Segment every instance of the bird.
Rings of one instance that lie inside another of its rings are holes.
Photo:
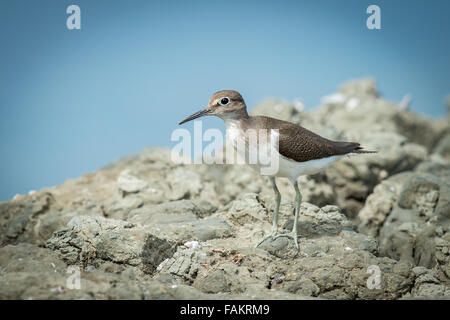
[[[359,154],[376,153],[377,151],[364,150],[358,142],[335,141],[325,138],[299,125],[267,116],[250,116],[247,111],[247,106],[241,94],[234,90],[222,90],[214,93],[211,97],[207,106],[203,109],[182,120],[179,125],[204,116],[217,116],[224,121],[226,128],[226,140],[236,149],[240,142],[246,142],[244,151],[248,157],[250,150],[249,142],[250,137],[248,132],[264,130],[271,131],[267,135],[267,143],[275,148],[278,161],[278,167],[276,171],[266,174],[274,191],[275,201],[271,232],[260,240],[256,246],[258,246],[269,238],[287,237],[293,239],[296,248],[299,249],[298,238],[298,221],[302,197],[297,179],[303,175],[310,175],[321,171],[343,156]],[[292,231],[287,233],[278,233],[278,218],[281,199],[281,195],[276,183],[275,177],[287,178],[293,185],[296,192],[294,210],[295,214]],[[253,168],[261,168],[261,165],[253,164]]]

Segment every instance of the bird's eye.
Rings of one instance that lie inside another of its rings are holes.
[[[220,103],[220,105],[224,106],[229,104],[230,100],[228,97],[225,97],[221,99],[219,103]]]

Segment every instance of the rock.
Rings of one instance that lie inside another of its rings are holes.
[[[450,162],[444,162],[446,161],[441,162],[442,159],[433,159],[430,161],[425,161],[421,163],[415,168],[414,172],[421,173],[428,173],[440,178],[444,180],[450,178]],[[434,160],[438,160],[439,161],[434,161]]]
[[[134,210],[130,212],[128,218],[139,219],[144,225],[154,215],[166,215],[189,214],[193,217],[203,218],[209,216],[217,210],[217,207],[206,201],[197,202],[190,200],[178,200],[176,201],[171,201],[156,205],[150,205],[138,210]]]
[[[342,94],[345,98],[341,103],[334,105],[325,105],[318,108],[311,113],[312,121],[322,122],[328,126],[333,126],[350,136],[354,134],[359,135],[374,132],[387,132],[396,133],[407,138],[411,142],[419,144],[431,150],[439,139],[441,133],[437,130],[436,121],[432,120],[409,111],[402,109],[397,105],[385,100],[379,96],[374,79],[362,79],[346,83],[339,88],[338,93]],[[350,103],[352,100],[357,102]],[[355,107],[351,108],[352,103]]]
[[[0,299],[47,300],[55,300],[106,299],[110,300],[127,299],[220,299],[216,296],[204,294],[192,287],[183,285],[177,285],[173,280],[155,279],[140,276],[133,267],[122,268],[119,272],[110,272],[95,269],[87,272],[82,269],[71,268],[59,259],[57,254],[51,250],[39,247],[31,244],[21,243],[16,246],[10,245],[0,248],[0,267],[3,273],[0,279]],[[79,274],[79,283],[70,277]],[[79,270],[78,273],[72,272],[68,270]]]
[[[337,206],[328,205],[321,208],[306,202],[303,202],[301,206],[301,213],[299,216],[298,229],[301,234],[307,237],[327,235],[338,235],[344,228],[352,229],[352,225],[345,217]],[[285,229],[291,230],[293,226],[293,220],[289,220],[284,226]]]
[[[441,280],[448,281],[449,269],[448,247],[450,244],[447,239],[450,228],[450,222],[449,218],[450,210],[449,204],[450,190],[448,182],[428,172],[437,172],[431,166],[423,167],[417,172],[407,172],[393,176],[376,187],[374,192],[368,199],[366,205],[359,214],[360,223],[357,230],[378,238],[380,254],[399,260],[408,261],[414,265],[436,269]]]
[[[203,276],[197,277],[194,282],[193,286],[206,293],[211,293],[230,292],[230,285],[227,280],[225,276],[225,271],[218,269]]]
[[[283,291],[286,291],[295,294],[299,294],[303,296],[307,296],[316,297],[320,292],[320,288],[310,279],[306,277],[300,277],[300,279],[292,281],[285,282],[281,282],[281,285],[277,286],[277,285],[273,286],[273,287]]]
[[[399,191],[404,181],[410,175],[407,173],[401,173],[391,177],[387,180],[383,181],[374,188],[374,192],[367,198],[365,205],[358,214],[359,222],[358,229],[359,231],[377,238],[380,229],[386,218],[391,212],[397,200]]]
[[[363,144],[368,150],[377,150],[378,154],[360,155],[340,160],[326,170],[327,181],[332,184],[337,195],[337,205],[346,208],[345,213],[352,219],[362,207],[365,200],[377,184],[387,177],[401,172],[413,169],[419,163],[425,159],[427,155],[425,148],[416,144],[407,143],[406,139],[394,133],[373,133],[369,139],[371,141],[375,141],[377,143]]]
[[[255,289],[261,292],[277,290],[301,297],[306,297],[353,299],[357,298],[368,299],[378,298],[389,299],[399,298],[411,290],[415,281],[411,264],[404,262],[399,263],[389,258],[378,258],[377,243],[373,238],[358,233],[353,230],[352,223],[347,220],[337,207],[329,206],[319,208],[306,202],[302,207],[300,223],[300,251],[295,250],[292,240],[283,237],[263,242],[256,251],[253,247],[262,235],[256,232],[241,232],[228,239],[213,239],[205,242],[199,249],[181,249],[156,272],[160,275],[173,275],[185,285],[191,285],[205,293],[225,293],[250,295]],[[267,224],[270,231],[270,223],[263,218],[268,212],[255,194],[246,194],[231,203],[225,211],[218,213],[234,228],[249,228]],[[372,290],[367,287],[367,281],[370,275],[368,268],[373,265],[378,266],[382,274],[381,281],[381,289]],[[286,205],[280,213],[280,220],[286,222],[292,218],[292,206],[286,211]]]
[[[171,188],[171,193],[170,200],[177,200],[189,198],[197,196],[203,188],[202,180],[199,174],[193,171],[185,169],[181,167],[170,172],[167,176],[168,181]]]
[[[432,175],[422,174],[416,174],[405,182],[399,195],[398,202],[399,207],[407,209],[415,209],[421,215],[431,218],[435,210],[439,197],[440,186],[441,182]]]
[[[84,268],[88,265],[99,266],[105,261],[111,261],[115,263],[140,267],[144,272],[151,273],[155,271],[157,266],[165,259],[173,255],[176,251],[175,242],[160,238],[147,232],[142,226],[127,222],[99,217],[77,216],[72,219],[68,224],[66,228],[54,233],[53,237],[47,241],[46,247],[56,251],[61,256],[62,260],[69,264],[81,264]]]
[[[189,249],[187,250],[179,251],[175,253],[173,257],[162,264],[158,270],[166,270],[170,274],[175,275],[179,277],[183,280],[189,282],[187,283],[192,283],[198,272],[200,265],[206,262],[206,254],[203,252],[198,252],[193,249]]]
[[[278,119],[286,121],[295,122],[300,121],[300,119],[303,115],[302,111],[297,109],[294,104],[288,102],[283,100],[273,99],[266,99],[250,110],[250,115],[261,115],[274,117]]]
[[[434,149],[433,152],[438,154],[449,161],[450,161],[450,133],[448,133],[441,139]]]
[[[47,192],[40,192],[30,195],[21,197],[15,200],[0,203],[0,247],[9,244],[16,244],[22,242],[27,242],[31,243],[42,244],[49,235],[57,228],[61,226],[63,222],[55,221],[54,216],[60,216],[60,208],[51,193]]]
[[[352,80],[347,82],[340,86],[338,91],[346,97],[353,97],[358,99],[362,101],[364,100],[378,98],[379,96],[378,92],[376,88],[376,83],[375,79],[371,78],[367,78],[363,79],[357,80]]]
[[[176,262],[175,256],[169,260],[160,272],[168,272],[182,276],[186,284],[192,282],[194,286],[203,292],[231,292],[231,294],[248,293],[253,288],[258,288],[262,291],[271,290],[283,291],[301,296],[326,297],[338,297],[347,299],[362,298],[398,298],[412,287],[413,279],[409,266],[405,265],[406,271],[398,267],[393,260],[379,260],[366,251],[361,251],[355,243],[351,245],[356,249],[344,257],[343,239],[347,241],[352,238],[347,235],[336,242],[329,237],[321,241],[311,242],[307,240],[301,242],[301,253],[296,256],[287,256],[279,258],[274,255],[256,251],[251,252],[243,248],[239,249],[235,252],[223,250],[224,253],[206,252],[202,255],[190,255],[190,260],[184,260],[186,266],[181,274],[175,272],[174,265],[183,265]],[[372,290],[367,288],[366,283],[369,276],[366,268],[372,264],[380,266],[384,276],[381,281],[383,290]],[[244,256],[242,264],[233,264],[232,257],[238,253]],[[188,261],[195,265],[194,270],[189,265]],[[337,247],[341,247],[341,253],[337,254]],[[280,279],[278,283],[273,284],[274,279]],[[315,252],[309,256],[304,252]],[[349,273],[355,276],[347,277]],[[354,277],[360,277],[357,282]],[[265,283],[264,288],[260,283]]]
[[[195,240],[204,241],[216,238],[228,237],[232,235],[232,231],[229,225],[221,219],[213,216],[200,219],[199,217],[204,216],[216,208],[204,203],[198,207],[191,202],[186,200],[169,202],[165,204],[142,208],[141,210],[134,210],[131,215],[130,222],[142,224],[150,231],[156,234],[164,235],[168,238],[173,239],[180,244],[193,239]]]
[[[422,267],[416,267],[412,269],[416,275],[415,282],[414,286],[410,293],[403,298],[433,299],[450,298],[450,287],[445,285],[441,284],[435,271]]]
[[[173,242],[165,240],[157,237],[153,235],[149,235],[146,239],[142,251],[141,255],[142,263],[144,267],[144,271],[148,273],[153,273],[161,263],[170,257],[174,254],[176,250],[174,246]]]
[[[141,208],[144,204],[144,203],[141,197],[131,195],[126,197],[118,196],[114,197],[111,201],[106,202],[102,207],[102,209],[104,216],[116,219],[125,219],[133,209]]]
[[[124,194],[122,195],[126,195],[130,193],[136,193],[148,187],[148,182],[137,178],[130,173],[129,170],[123,170],[125,171],[121,172],[117,180],[117,186],[119,190]]]
[[[190,248],[194,248],[194,249],[199,247],[200,246],[198,241],[187,241],[189,242],[185,242],[184,245],[185,247]]]

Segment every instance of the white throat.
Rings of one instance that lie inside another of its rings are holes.
[[[238,131],[240,127],[239,120],[232,116],[233,115],[224,114],[219,117],[225,122],[227,133],[228,135],[228,131]]]

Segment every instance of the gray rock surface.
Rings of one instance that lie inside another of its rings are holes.
[[[331,139],[360,141],[366,149],[378,150],[378,154],[342,158],[322,173],[298,179],[303,198],[299,220],[300,250],[296,250],[289,238],[268,239],[255,248],[260,239],[270,232],[274,205],[274,194],[269,182],[245,165],[182,165],[171,162],[170,149],[151,148],[116,161],[97,171],[63,184],[0,203],[0,299],[411,299],[450,299],[450,160],[448,155],[449,117],[432,120],[416,114],[382,98],[371,78],[346,83],[335,93],[324,98],[321,106],[309,111],[299,109],[298,104],[276,99],[266,100],[252,110],[252,114],[264,114],[297,123]],[[282,196],[279,218],[280,232],[289,232],[293,225],[294,188],[286,179],[276,179]],[[71,285],[74,268],[79,271],[80,287],[74,290]]]
[[[421,266],[435,270],[440,279],[446,283],[450,282],[449,262],[450,234],[450,187],[449,180],[429,173],[419,172],[405,172],[393,176],[379,184],[368,198],[364,207],[359,214],[360,223],[358,227],[359,231],[372,236],[378,239],[380,254],[398,260],[407,261],[417,266]]]
[[[377,243],[373,238],[355,232],[347,219],[340,213],[338,208],[334,206],[319,208],[306,202],[302,207],[302,213],[300,221],[300,253],[296,250],[292,242],[286,238],[265,241],[256,249],[251,246],[260,238],[259,232],[241,232],[232,237],[220,241],[216,239],[204,242],[196,249],[189,248],[180,250],[163,264],[157,274],[175,276],[182,284],[191,285],[205,293],[251,294],[258,291],[275,290],[297,295],[324,298],[361,299],[397,299],[412,289],[414,282],[411,263],[400,262],[387,258],[377,258]],[[262,224],[265,229],[270,230],[266,209],[255,194],[246,194],[240,199],[233,201],[227,209],[220,214],[236,229],[246,229]],[[380,279],[380,289],[369,289],[366,284],[370,274],[366,272],[370,266],[378,266],[382,275]],[[291,210],[283,210],[281,220],[289,221]]]
[[[165,259],[173,255],[176,250],[175,243],[168,239],[164,239],[150,233],[143,226],[124,221],[109,219],[101,217],[77,216],[69,221],[66,228],[56,232],[53,235],[46,243],[46,247],[58,252],[62,260],[69,264],[79,264],[85,267],[89,265],[97,267],[104,261],[109,261],[119,264],[139,267],[145,272],[151,273],[156,270],[157,266]]]

